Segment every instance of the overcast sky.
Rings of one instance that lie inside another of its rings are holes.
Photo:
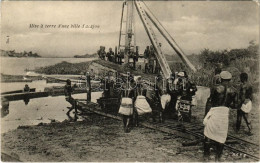
[[[106,50],[110,47],[114,48],[118,43],[119,29],[122,6],[122,1],[29,1],[11,1],[4,1],[2,4],[2,33],[1,37],[2,45],[1,49],[10,50],[15,49],[17,52],[28,51],[36,52],[43,56],[65,56],[82,55],[87,53],[91,54],[97,51],[100,45],[106,46]],[[221,1],[216,2],[202,1],[189,2],[177,1],[148,1],[146,3],[150,9],[172,36],[186,54],[197,53],[205,48],[216,50],[247,47],[250,40],[255,40],[258,44],[259,34],[259,16],[257,3],[248,1],[227,2]],[[142,54],[145,47],[150,44],[148,38],[140,20],[135,11],[136,37],[136,41],[140,48]],[[87,28],[75,29],[61,29],[56,27],[51,29],[41,28],[29,28],[29,24],[57,25],[61,24],[65,25],[78,24],[99,25],[99,28],[91,29]],[[158,40],[163,43],[163,51],[168,54],[174,53],[157,31]],[[9,44],[6,44],[7,36],[10,37]]]

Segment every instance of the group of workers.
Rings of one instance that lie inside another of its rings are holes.
[[[136,51],[134,52],[135,51],[130,51],[127,58],[124,57],[124,51],[114,52],[113,52],[112,48],[109,48],[109,50],[106,54],[105,48],[104,46],[100,46],[100,48],[97,53],[100,59],[105,60],[119,64],[122,64],[123,62],[122,60],[123,58],[126,59],[132,58],[133,62],[131,63],[133,64],[132,67],[135,71],[136,67],[136,62],[138,62],[139,56],[139,48],[140,47],[136,46]],[[150,52],[151,51],[147,52],[147,60],[148,60]],[[154,60],[156,59],[154,58],[153,58]]]
[[[122,56],[121,54],[116,52],[116,53],[112,51],[112,48],[109,48],[109,50],[106,54],[105,48],[104,46],[100,46],[100,48],[97,53],[100,59],[101,58],[103,60],[105,60],[119,64],[122,64]]]
[[[156,58],[155,53],[156,53],[154,48],[151,44],[151,46],[147,46],[144,52],[145,69],[145,73],[153,73],[158,74],[160,71],[160,66],[157,59]],[[162,45],[160,44],[159,44],[160,46]]]
[[[248,73],[240,73],[240,85],[238,89],[235,89],[231,82],[232,77],[231,73],[227,71],[223,71],[222,72],[220,68],[216,68],[215,74],[211,88],[211,92],[206,105],[205,113],[205,117],[203,121],[204,127],[205,125],[204,132],[205,139],[204,142],[204,157],[205,161],[209,161],[210,149],[214,144],[216,147],[216,153],[215,160],[219,162],[223,151],[224,144],[226,140],[228,132],[229,116],[229,109],[237,109],[237,114],[236,129],[237,133],[240,129],[242,117],[243,117],[249,130],[249,134],[251,135],[251,128],[252,130],[251,124],[248,119],[248,114],[252,108],[252,87],[248,81]]]
[[[121,97],[121,105],[119,109],[119,114],[123,114],[124,128],[125,132],[130,132],[129,126],[131,118],[133,121],[133,126],[138,126],[138,117],[145,115],[151,115],[153,120],[156,121],[156,116],[159,115],[159,121],[163,122],[165,118],[165,113],[170,112],[174,115],[179,118],[181,115],[179,111],[178,104],[180,100],[186,100],[192,102],[192,98],[197,90],[196,85],[189,81],[187,73],[184,71],[171,76],[166,82],[161,76],[157,76],[156,84],[147,83],[143,80],[141,76],[137,76],[131,77],[131,75],[126,78],[121,89],[122,90]]]
[[[145,73],[150,73],[159,74],[160,70],[160,66],[157,59],[156,58],[155,53],[156,53],[154,48],[153,45],[149,45],[151,46],[147,46],[144,52],[145,71]],[[112,62],[120,64],[122,64],[122,60],[124,57],[123,52],[113,52],[111,47],[110,49],[109,47],[109,52],[106,53],[105,48],[104,46],[100,46],[100,48],[97,53],[98,53],[99,58]],[[130,53],[128,58],[132,58],[133,60],[133,69],[136,69],[136,62],[138,62],[139,54],[139,50],[137,46],[136,48],[136,52],[132,52]],[[159,45],[161,46],[161,42]]]

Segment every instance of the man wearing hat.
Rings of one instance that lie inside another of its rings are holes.
[[[182,71],[177,74],[177,78],[175,79],[174,84],[176,84],[176,87],[177,99],[175,107],[176,111],[178,111],[178,117],[180,121],[182,116],[178,110],[178,106],[180,101],[182,100],[186,100],[191,102],[192,100],[192,98],[195,94],[197,90],[196,85],[190,81],[189,82],[188,76],[186,72],[187,71]]]
[[[210,97],[211,103],[211,107],[204,119],[203,123],[205,127],[204,128],[204,134],[205,138],[204,143],[204,160],[208,160],[210,152],[210,148],[212,145],[216,145],[216,152],[215,161],[220,161],[221,156],[223,151],[224,145],[225,142],[227,137],[228,127],[229,108],[237,108],[237,93],[235,89],[235,88],[230,85],[230,81],[232,77],[231,73],[227,71],[222,71],[220,74],[221,79],[221,83],[218,85],[214,86],[212,90],[211,91]]]

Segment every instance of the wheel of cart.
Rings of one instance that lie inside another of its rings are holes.
[[[107,113],[110,112],[118,112],[119,106],[119,102],[120,104],[119,98],[108,98],[102,97],[98,99],[97,98],[97,102],[103,111]]]
[[[191,121],[192,112],[191,110],[192,106],[191,101],[183,100],[180,99],[180,102],[178,104],[178,121],[192,122]]]

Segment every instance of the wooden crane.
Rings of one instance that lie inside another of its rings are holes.
[[[132,36],[134,35],[133,12],[133,4],[134,4],[148,36],[155,50],[155,54],[159,64],[161,68],[165,78],[169,78],[172,73],[165,57],[161,50],[159,43],[156,37],[151,25],[153,24],[158,30],[177,54],[188,67],[195,72],[197,70],[196,69],[193,65],[188,59],[184,53],[181,49],[177,44],[173,38],[167,31],[159,21],[152,13],[144,2],[140,0],[126,0],[123,4],[121,22],[120,29],[119,44],[119,48],[125,47],[124,52],[124,54],[126,62],[127,64],[129,54],[132,50],[134,53],[135,45],[135,40],[133,44],[132,43]],[[126,25],[127,23],[125,42],[125,46],[121,45],[121,42],[122,28],[124,8],[125,4],[126,5],[128,6],[127,10]],[[130,48],[134,46],[133,50]]]
[[[125,0],[123,4],[122,9],[121,21],[120,26],[119,43],[118,48],[119,52],[123,52],[124,54],[124,63],[128,63],[129,61],[129,56],[134,53],[136,52],[136,46],[134,24],[134,1]],[[121,41],[125,41],[124,42],[124,44],[121,44]],[[127,10],[125,12],[125,8],[126,6]],[[124,31],[121,30],[125,29],[124,30]],[[124,37],[124,40],[123,39]]]

